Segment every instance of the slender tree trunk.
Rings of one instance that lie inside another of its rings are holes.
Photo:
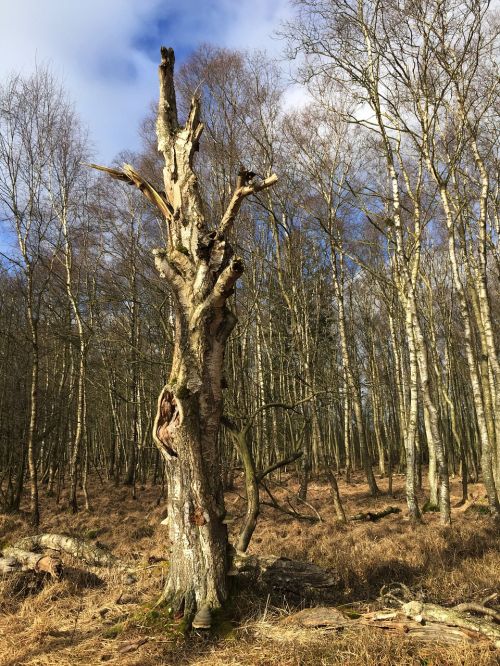
[[[354,376],[348,347],[344,303],[343,276],[343,258],[341,254],[337,259],[335,247],[332,246],[332,263],[334,275],[334,284],[339,313],[338,316],[338,321],[341,345],[343,367],[353,406],[358,436],[361,460],[370,490],[370,493],[375,497],[379,491],[373,472],[372,463],[367,441],[362,409],[361,396],[358,388],[354,380]]]
[[[412,316],[411,311],[407,308],[406,317],[406,325],[409,350],[410,380],[410,397],[409,412],[405,437],[406,461],[406,497],[410,518],[414,521],[420,521],[421,516],[418,504],[417,492],[416,445],[416,441],[418,425],[418,367],[415,346],[412,329]]]
[[[38,322],[33,312],[33,289],[31,272],[29,272],[28,279],[28,291],[29,295],[28,310],[28,317],[31,335],[31,349],[32,353],[31,366],[30,407],[30,414],[27,437],[27,443],[28,465],[30,480],[30,504],[31,522],[34,527],[38,527],[40,523],[40,512],[39,503],[38,480],[37,441],[36,441],[38,413],[39,354],[38,335]]]

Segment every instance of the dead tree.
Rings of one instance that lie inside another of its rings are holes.
[[[168,240],[165,248],[153,250],[156,266],[173,294],[175,313],[175,341],[170,376],[160,395],[153,430],[154,440],[165,462],[168,482],[168,516],[172,548],[169,575],[162,597],[175,612],[182,611],[189,617],[197,610],[218,607],[227,598],[228,542],[221,475],[221,460],[218,437],[223,405],[223,365],[226,342],[236,323],[236,318],[226,304],[244,270],[242,261],[236,254],[227,239],[244,198],[275,184],[276,174],[255,182],[253,172],[240,171],[230,203],[216,229],[207,228],[193,162],[203,129],[200,119],[200,99],[194,96],[185,125],[179,124],[174,83],[174,51],[163,47],[159,69],[160,93],[157,127],[158,149],[164,156],[164,192],[158,191],[127,164],[121,171],[99,167],[114,177],[136,186],[162,212],[168,227]]]

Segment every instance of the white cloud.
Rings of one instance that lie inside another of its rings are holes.
[[[157,90],[156,55],[161,42],[184,49],[195,48],[200,42],[208,41],[218,45],[239,48],[265,48],[271,52],[277,52],[281,45],[269,36],[289,14],[288,0],[184,0],[183,4],[174,0],[43,0],[0,0],[0,80],[13,71],[32,72],[36,62],[49,65],[57,76],[61,78],[83,121],[89,128],[99,158],[109,162],[120,149],[137,147],[137,128]]]
[[[0,41],[1,45],[0,74],[2,78],[11,71],[31,72],[36,62],[49,65],[62,80],[98,147],[98,153],[108,159],[119,149],[126,146],[145,108],[144,103],[154,95],[155,72],[148,58],[131,46],[135,31],[152,19],[160,4],[160,0],[143,0],[136,2],[125,0],[88,0],[81,2],[70,0],[0,0]],[[135,80],[124,75],[136,71]]]
[[[280,27],[282,22],[286,21],[291,15],[291,9],[289,0],[246,0],[239,2],[232,0],[219,0],[216,6],[224,6],[224,10],[230,18],[225,25],[223,34],[225,45],[229,47],[249,49],[254,48],[264,50],[271,54],[276,54],[282,49],[282,45],[275,33]]]

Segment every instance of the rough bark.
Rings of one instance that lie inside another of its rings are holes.
[[[26,537],[17,542],[13,548],[28,551],[36,551],[44,548],[64,552],[76,558],[81,559],[90,565],[97,566],[115,566],[118,560],[108,551],[87,541],[73,537],[56,534],[45,533]]]
[[[339,581],[336,575],[325,570],[313,564],[274,556],[261,557],[242,555],[234,555],[232,575],[242,575],[254,585],[273,595],[273,597],[282,601],[284,597],[288,602],[293,604],[323,602],[333,602],[338,594]]]
[[[16,547],[9,547],[4,549],[3,556],[0,560],[0,572],[7,573],[21,567],[21,570],[33,571],[39,573],[48,573],[53,577],[58,578],[62,572],[62,564],[59,558],[30,552]]]
[[[200,100],[194,96],[185,124],[179,123],[173,75],[175,58],[173,50],[162,47],[159,70],[160,94],[157,123],[158,150],[163,154],[165,166],[163,170],[164,192],[158,191],[129,165],[124,165],[122,171],[100,167],[112,176],[135,186],[156,206],[166,221],[168,230],[166,247],[154,251],[156,267],[173,294],[175,317],[174,349],[170,376],[159,397],[156,418],[153,427],[153,438],[165,462],[168,487],[168,521],[172,546],[168,579],[162,597],[174,613],[182,610],[188,618],[198,610],[219,607],[227,598],[228,543],[222,482],[221,458],[218,437],[223,405],[223,365],[226,342],[236,322],[236,318],[226,305],[244,268],[227,239],[239,210],[245,198],[274,184],[278,178],[274,175],[256,183],[253,172],[241,169],[229,204],[216,229],[207,229],[193,163],[203,129],[200,119]]]

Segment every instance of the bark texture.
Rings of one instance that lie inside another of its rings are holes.
[[[339,579],[337,575],[313,564],[281,557],[271,556],[258,557],[251,555],[235,554],[232,563],[232,575],[239,576],[248,581],[254,586],[271,595],[274,600],[279,603],[284,599],[292,604],[327,602],[333,603],[338,596]]]
[[[107,550],[88,541],[64,535],[48,533],[42,533],[37,535],[26,537],[15,543],[15,550],[36,551],[47,549],[66,553],[74,557],[80,559],[93,566],[116,566],[118,562],[117,558]]]
[[[236,322],[236,317],[226,305],[244,268],[241,259],[236,256],[227,239],[244,198],[270,186],[278,179],[275,175],[256,181],[254,173],[241,168],[229,204],[216,229],[207,228],[193,164],[203,129],[200,119],[200,99],[193,97],[185,125],[179,122],[174,82],[174,50],[162,47],[159,70],[160,94],[157,123],[158,150],[163,154],[165,165],[163,171],[164,191],[158,191],[128,164],[121,171],[97,166],[114,177],[134,185],[157,207],[167,224],[167,243],[165,248],[154,250],[156,268],[168,284],[173,297],[175,314],[174,349],[170,376],[160,395],[153,430],[153,438],[165,462],[168,487],[168,521],[172,546],[168,579],[162,598],[175,611],[191,617],[197,610],[221,606],[227,596],[228,544],[218,434],[223,408],[223,365],[226,342]]]

